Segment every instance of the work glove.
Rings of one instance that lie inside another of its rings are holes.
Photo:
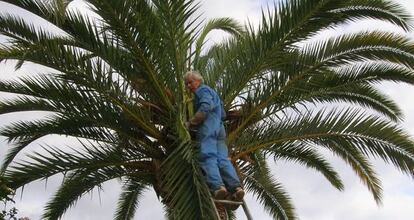
[[[185,122],[185,126],[188,128],[193,128],[197,126],[202,123],[205,119],[206,117],[206,113],[204,112],[198,112],[200,111],[196,112],[195,114],[189,121]]]

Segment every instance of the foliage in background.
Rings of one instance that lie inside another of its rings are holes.
[[[7,203],[14,203],[14,201],[12,198],[13,194],[14,196],[14,191],[5,184],[5,182],[6,182],[4,178],[0,176],[0,205],[1,203],[5,206],[4,207],[0,212],[0,220],[10,219],[17,220],[17,218],[15,217],[17,214],[17,209],[14,207],[7,209]]]

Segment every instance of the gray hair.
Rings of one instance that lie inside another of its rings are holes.
[[[187,79],[191,77],[192,78],[196,80],[198,80],[202,82],[203,82],[203,78],[199,72],[200,71],[191,70],[189,71],[187,71],[184,75],[184,79]]]

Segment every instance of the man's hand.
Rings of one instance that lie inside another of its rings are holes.
[[[185,126],[188,130],[192,130],[194,129],[205,120],[206,116],[206,113],[202,112],[196,112],[196,113],[190,120],[185,122]]]
[[[188,121],[185,122],[185,126],[188,130],[190,127],[190,122]]]
[[[196,112],[194,116],[190,119],[189,123],[189,127],[194,127],[199,125],[200,124],[206,119],[207,115],[205,112],[198,112],[200,111]]]

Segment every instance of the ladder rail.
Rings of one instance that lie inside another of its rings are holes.
[[[253,218],[249,209],[244,199],[241,202],[228,200],[216,200],[212,198],[214,197],[210,197],[213,203],[231,204],[236,205],[242,205],[243,210],[247,218],[247,220],[253,220]],[[216,214],[218,218],[219,219],[220,219],[216,205],[214,207]]]
[[[244,202],[240,202],[228,200],[214,200],[214,202],[218,203],[227,204],[238,205],[242,205],[243,203]]]
[[[251,213],[249,209],[246,204],[245,200],[243,198],[242,207],[246,216],[248,220],[253,220]]]
[[[217,209],[215,202],[216,201],[212,198],[214,197],[210,197],[211,203],[212,201],[213,206],[216,216],[215,215],[216,219],[217,220],[221,220],[220,217],[220,216]]]

